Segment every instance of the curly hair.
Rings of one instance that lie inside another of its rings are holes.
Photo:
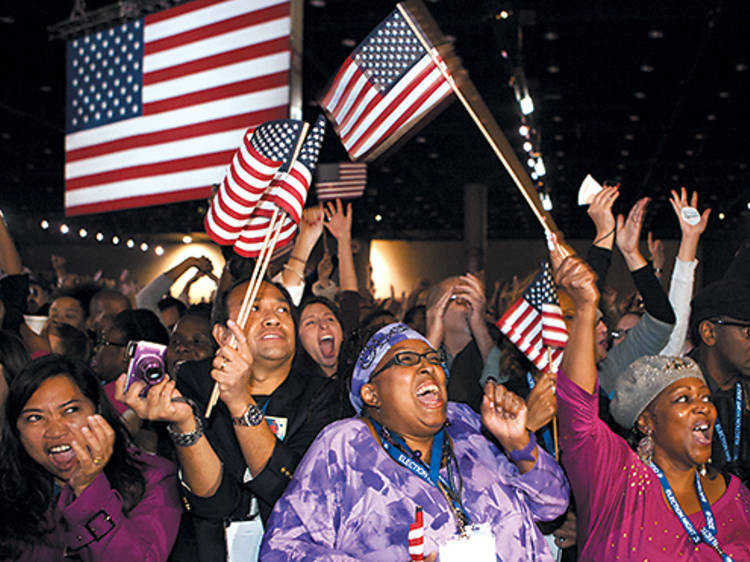
[[[105,395],[97,378],[85,363],[57,355],[47,355],[28,364],[12,382],[9,389],[1,441],[4,447],[4,453],[0,459],[0,504],[4,507],[0,512],[0,559],[12,559],[18,556],[24,545],[46,541],[44,537],[55,529],[48,517],[48,509],[55,503],[54,477],[30,457],[22,443],[17,425],[17,421],[30,398],[45,381],[56,376],[64,376],[77,386],[85,397],[92,402],[96,410],[115,431],[113,453],[103,471],[112,486],[122,497],[124,513],[130,511],[141,499],[145,490],[145,481],[140,464],[127,451],[128,435]]]

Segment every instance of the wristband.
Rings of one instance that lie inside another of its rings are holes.
[[[537,444],[536,437],[534,432],[529,431],[529,442],[522,450],[509,451],[508,456],[515,464],[522,461],[529,461],[533,462],[535,460],[532,453]]]

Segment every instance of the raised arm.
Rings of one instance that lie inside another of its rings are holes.
[[[555,279],[558,286],[566,291],[575,304],[575,316],[569,324],[569,336],[562,362],[562,369],[573,382],[590,394],[595,394],[597,376],[595,360],[595,330],[599,293],[596,286],[596,275],[584,260],[574,255],[566,257],[560,264],[552,264],[555,268]]]
[[[323,231],[323,209],[319,206],[304,209],[299,226],[299,232],[292,251],[283,269],[281,276],[281,283],[288,290],[301,287],[304,291],[305,270],[308,259]],[[301,300],[302,291],[298,291]]]
[[[5,274],[10,275],[20,274],[22,271],[22,262],[13,239],[10,234],[6,223],[4,217],[0,214],[0,268]]]
[[[337,241],[337,253],[339,261],[339,286],[341,291],[358,291],[358,282],[355,270],[351,242],[351,231],[353,215],[351,203],[346,204],[345,210],[340,199],[336,199],[335,207],[332,202],[328,202],[325,212],[326,220],[325,226]]]

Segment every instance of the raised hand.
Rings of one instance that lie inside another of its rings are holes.
[[[233,335],[237,345],[236,350],[228,337],[217,351],[213,361],[213,367],[210,374],[218,385],[221,399],[227,406],[233,417],[237,417],[243,414],[247,408],[248,404],[254,403],[250,389],[250,379],[253,357],[249,349],[246,336],[234,321],[228,320],[227,325]]]
[[[650,230],[647,235],[647,245],[652,263],[654,269],[659,271],[663,270],[665,260],[664,253],[664,247],[661,240],[653,238],[653,234]]]
[[[576,308],[586,305],[590,305],[597,306],[599,299],[599,294],[596,284],[596,275],[586,262],[581,258],[576,255],[566,257],[555,271],[555,281],[558,287],[565,290],[574,302]]]
[[[694,190],[689,202],[686,188],[682,187],[679,194],[672,189],[670,202],[677,216],[679,222],[683,237],[693,237],[697,238],[705,231],[711,211],[708,207],[700,216],[700,220],[695,224],[691,224],[682,216],[682,211],[686,206],[698,210],[698,193]]]
[[[469,324],[473,328],[479,324],[483,325],[485,316],[486,304],[486,299],[484,289],[484,285],[479,278],[470,273],[468,273],[459,277],[459,282],[455,287],[454,294],[464,299],[470,305],[469,320]]]
[[[103,471],[113,452],[115,432],[102,416],[97,414],[87,417],[87,424],[80,427],[70,427],[74,437],[71,444],[76,456],[77,464],[68,481],[68,482],[77,498],[97,477]]]
[[[338,241],[345,240],[350,240],[351,236],[352,219],[353,217],[351,203],[347,204],[345,209],[340,199],[336,199],[335,207],[332,202],[328,201],[325,211],[326,221],[325,226],[328,230]]]
[[[647,264],[641,253],[639,249],[639,242],[641,231],[645,217],[646,209],[650,199],[647,196],[639,200],[631,209],[626,219],[622,215],[618,215],[616,230],[617,234],[616,239],[617,244],[631,272]]]
[[[531,391],[526,400],[528,410],[526,426],[528,429],[534,432],[548,424],[553,418],[557,411],[557,407],[555,391],[556,374],[550,372],[542,375],[535,386]]]
[[[443,292],[435,303],[426,310],[426,336],[433,348],[437,349],[442,344],[444,336],[444,315],[453,294],[453,288],[449,288]]]
[[[528,443],[529,437],[527,427],[527,417],[528,411],[525,401],[501,385],[490,381],[485,385],[483,400],[481,406],[481,417],[483,425],[494,435],[506,451],[522,450]]]
[[[615,220],[612,211],[612,206],[621,193],[619,191],[620,183],[615,186],[604,186],[602,190],[595,195],[587,210],[588,214],[596,226],[595,244],[611,249],[614,241]]]

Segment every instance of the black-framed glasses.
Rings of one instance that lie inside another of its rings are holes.
[[[420,364],[423,357],[429,363],[435,365],[441,365],[444,361],[444,354],[439,350],[430,350],[424,353],[420,353],[415,351],[404,350],[396,353],[386,364],[371,375],[369,381],[372,381],[376,376],[394,365],[404,366],[408,367]]]
[[[711,319],[710,322],[717,325],[738,327],[742,329],[743,336],[750,339],[750,323],[744,322],[724,320],[722,319]]]

